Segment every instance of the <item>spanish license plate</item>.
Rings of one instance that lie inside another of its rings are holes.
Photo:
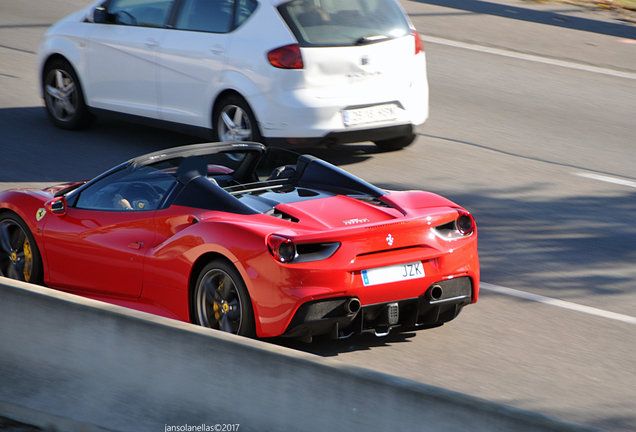
[[[418,261],[409,263],[363,270],[361,272],[363,284],[366,286],[396,282],[406,280],[421,278],[425,276],[422,262]]]
[[[397,104],[385,104],[364,108],[343,110],[343,118],[345,126],[352,126],[361,124],[385,121],[394,120],[397,118]]]

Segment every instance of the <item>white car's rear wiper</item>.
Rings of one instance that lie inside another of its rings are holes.
[[[365,36],[360,38],[356,41],[356,45],[361,45],[373,43],[389,39],[389,37],[385,35],[374,35],[370,36]]]

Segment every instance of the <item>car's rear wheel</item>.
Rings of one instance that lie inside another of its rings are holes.
[[[49,117],[57,127],[68,130],[79,129],[88,125],[92,117],[86,106],[81,86],[78,78],[72,66],[65,60],[57,58],[46,65],[43,75],[43,91],[45,103]]]
[[[392,151],[401,149],[413,143],[417,136],[416,134],[409,135],[392,139],[377,141],[374,142],[381,150],[386,151]]]
[[[2,276],[21,281],[35,283],[41,283],[43,275],[42,260],[36,243],[27,225],[16,215],[8,213],[0,216],[0,276]]]
[[[253,310],[248,292],[244,282],[235,267],[225,261],[215,260],[206,265],[199,275],[194,292],[193,311],[195,323],[205,327],[221,330],[230,333],[250,337],[255,337],[255,327]]]
[[[247,141],[262,142],[262,138],[255,117],[246,101],[240,96],[235,94],[225,97],[216,107],[213,114],[213,136],[216,141],[225,142]]]

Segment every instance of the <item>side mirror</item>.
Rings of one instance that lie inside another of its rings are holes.
[[[98,6],[93,12],[93,22],[96,23],[107,23],[108,18],[108,14],[105,7],[103,6]]]
[[[67,203],[65,197],[59,197],[47,203],[48,210],[53,214],[57,216],[62,216],[66,214],[67,207]]]

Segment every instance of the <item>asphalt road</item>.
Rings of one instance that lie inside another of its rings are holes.
[[[473,212],[479,227],[483,290],[479,303],[466,308],[455,321],[435,330],[340,341],[316,340],[312,345],[280,340],[272,341],[323,356],[610,431],[636,431],[636,226],[633,222],[636,203],[636,154],[633,150],[636,125],[636,27],[624,25],[604,15],[561,4],[547,5],[516,1],[435,0],[418,2],[401,0],[425,40],[431,95],[431,116],[414,145],[399,152],[379,153],[369,142],[313,152],[378,185],[393,189],[426,189],[445,195]],[[0,0],[0,189],[19,183],[44,183],[89,178],[123,160],[149,151],[199,141],[195,138],[141,126],[101,120],[91,129],[79,132],[58,131],[48,122],[38,94],[33,61],[39,35],[55,20],[87,3],[80,0]],[[500,294],[497,286],[515,290]]]

